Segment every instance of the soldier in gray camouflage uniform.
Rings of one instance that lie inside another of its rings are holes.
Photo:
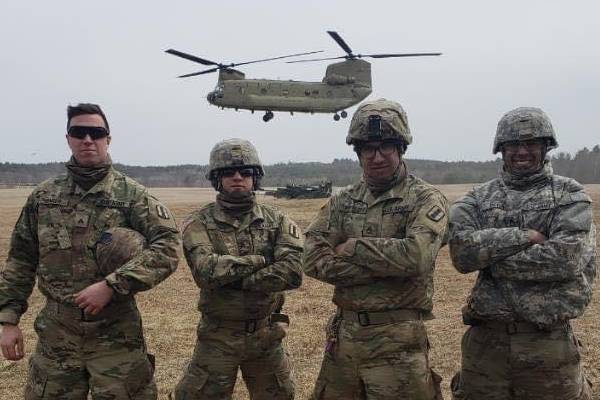
[[[589,302],[596,273],[596,234],[592,216],[591,201],[581,185],[572,179],[553,174],[549,159],[544,159],[547,151],[558,146],[548,115],[538,108],[518,108],[505,114],[499,122],[492,153],[502,152],[503,167],[498,178],[476,187],[452,206],[450,216],[450,250],[454,265],[460,273],[478,272],[477,280],[463,310],[463,321],[469,326],[462,340],[462,369],[452,380],[453,399],[502,400],[562,400],[591,399],[591,389],[583,374],[580,358],[580,343],[573,332],[569,320],[581,316]]]
[[[334,196],[322,208],[306,233],[304,260],[305,274],[335,286],[333,301],[339,308],[327,325],[327,346],[314,393],[317,400],[368,400],[400,399],[423,400],[442,399],[439,387],[441,379],[430,368],[428,357],[429,345],[424,320],[432,318],[433,275],[436,256],[442,244],[447,224],[448,204],[443,194],[432,186],[410,174],[402,158],[412,140],[405,112],[398,103],[383,99],[364,103],[354,113],[346,142],[354,146],[363,170],[363,180]]]
[[[107,149],[111,139],[107,120],[99,106],[90,104],[68,107],[67,141],[73,155],[67,165],[68,173],[45,181],[35,188],[25,204],[13,232],[7,261],[0,274],[0,322],[3,326],[0,341],[3,356],[9,360],[20,360],[24,355],[23,336],[18,325],[37,278],[39,289],[46,298],[46,303],[33,325],[39,338],[31,363],[24,399],[53,399],[86,400],[90,391],[94,400],[125,399],[157,399],[151,358],[146,351],[140,316],[134,298],[134,293],[152,288],[172,273],[177,267],[179,238],[174,219],[168,210],[139,184],[113,169]],[[130,228],[142,234],[145,240],[128,240],[135,235],[113,231],[119,227]],[[126,259],[112,255],[116,243]],[[99,241],[102,250],[97,261],[95,251]]]
[[[175,390],[175,400],[225,400],[231,398],[239,367],[252,400],[290,400],[295,397],[289,360],[281,344],[288,321],[287,316],[280,313],[284,300],[283,291],[299,287],[302,280],[301,259],[302,247],[301,232],[294,222],[284,213],[273,206],[257,203],[253,190],[257,189],[264,172],[256,150],[250,142],[240,139],[230,139],[216,144],[210,155],[210,168],[207,176],[218,193],[216,200],[192,213],[183,224],[184,255],[200,290],[199,310],[203,313],[197,332],[197,342],[192,359]]]

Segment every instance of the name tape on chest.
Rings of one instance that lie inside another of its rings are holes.
[[[445,213],[439,206],[435,205],[427,212],[426,216],[431,220],[435,222],[439,222],[445,215]]]

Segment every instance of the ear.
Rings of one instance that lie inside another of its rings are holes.
[[[110,145],[112,137],[110,135],[108,136],[107,137],[107,145]]]

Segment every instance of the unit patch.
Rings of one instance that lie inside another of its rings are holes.
[[[437,222],[441,220],[445,215],[444,211],[438,206],[434,205],[426,214],[428,218],[435,222]]]

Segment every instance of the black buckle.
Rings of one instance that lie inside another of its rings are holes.
[[[253,333],[256,331],[257,325],[257,321],[255,320],[246,320],[245,323],[245,331],[248,333]]]
[[[357,315],[359,325],[364,327],[370,325],[370,320],[368,312],[362,311],[364,312],[358,312]]]

